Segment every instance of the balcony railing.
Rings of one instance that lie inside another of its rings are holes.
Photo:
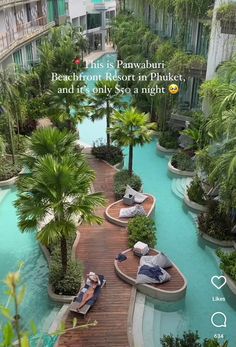
[[[18,3],[23,2],[23,0],[0,0],[0,7],[9,5],[13,4],[11,5],[16,5]]]
[[[55,22],[53,22],[47,23],[47,18],[45,17],[40,17],[35,20],[19,25],[16,26],[15,30],[11,30],[7,32],[3,33],[0,32],[0,58],[9,50],[13,49],[19,45],[23,43],[32,37],[36,36],[42,32],[46,31],[46,30],[55,25]]]

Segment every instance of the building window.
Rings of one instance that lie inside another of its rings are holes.
[[[23,65],[22,52],[23,51],[20,50],[16,51],[14,54],[13,52],[13,57],[14,63],[16,66],[20,66],[21,68]]]
[[[33,63],[33,55],[32,44],[30,44],[26,46],[26,53],[27,61],[27,65],[32,65]]]
[[[26,12],[27,18],[27,22],[31,22],[32,21],[32,17],[30,5],[28,2],[26,5]]]
[[[101,13],[97,14],[88,14],[87,17],[87,29],[90,30],[88,29],[93,29],[99,27],[101,27]]]
[[[202,55],[207,58],[209,45],[210,35],[210,31],[209,27],[206,27],[203,23],[199,23],[198,30],[197,48],[196,51],[197,54]]]

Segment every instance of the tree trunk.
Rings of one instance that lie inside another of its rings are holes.
[[[15,150],[14,145],[13,132],[10,116],[9,112],[7,110],[8,123],[8,127],[10,139],[10,143],[12,156],[12,162],[14,166],[15,164]]]
[[[61,251],[61,259],[62,269],[63,275],[65,275],[67,270],[67,242],[65,237],[63,236],[62,236],[60,241]]]
[[[133,146],[130,145],[129,148],[129,156],[128,169],[130,176],[132,176],[133,170]]]
[[[106,122],[107,138],[107,145],[109,148],[111,143],[110,138],[110,132],[109,134],[108,130],[110,127],[110,110],[109,103],[107,100],[107,108],[106,106],[107,110]]]

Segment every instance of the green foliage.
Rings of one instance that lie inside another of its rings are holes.
[[[0,157],[0,181],[8,180],[9,179],[13,177],[18,175],[22,168],[22,164],[17,160],[15,164],[12,163],[12,159],[11,156],[4,156]]]
[[[103,144],[96,145],[94,144],[91,152],[96,158],[101,159],[106,161],[112,165],[114,165],[121,162],[123,159],[123,153],[120,147],[119,147],[112,145],[108,146]]]
[[[137,191],[140,191],[142,184],[140,177],[134,174],[131,177],[128,170],[122,170],[118,172],[117,172],[114,177],[114,186],[115,196],[116,200],[122,199],[125,193],[126,187],[128,185],[130,186]]]
[[[217,9],[217,19],[220,19],[226,21],[233,22],[231,21],[236,22],[236,4],[233,2],[229,2],[231,3],[223,4]]]
[[[156,61],[160,62],[164,61],[165,63],[169,61],[174,54],[176,50],[176,49],[172,43],[168,41],[166,42],[162,42],[164,43],[160,44],[156,52],[155,57]]]
[[[196,332],[188,331],[189,332],[184,332],[183,336],[179,338],[179,336],[175,337],[172,335],[164,335],[161,339],[161,341],[162,347],[226,347],[228,346],[228,342],[224,342],[221,346],[220,342],[215,339],[204,339],[203,343],[200,342],[200,337],[197,331]]]
[[[194,171],[195,167],[195,164],[193,160],[190,156],[190,155],[183,151],[179,151],[181,152],[176,153],[172,156],[171,163],[175,168],[180,170],[183,171]]]
[[[199,177],[197,176],[196,176],[191,183],[187,190],[187,193],[190,200],[199,204],[204,205],[206,204],[205,194],[201,184],[201,181]]]
[[[220,266],[221,269],[235,281],[236,281],[236,253],[235,251],[231,253],[228,252],[226,253],[218,249],[217,254],[221,261]]]
[[[189,18],[200,18],[205,17],[206,14],[209,9],[209,7],[215,2],[212,0],[175,0],[175,9],[176,17],[180,20],[185,21]]]
[[[221,240],[230,240],[234,237],[231,233],[231,224],[230,217],[220,209],[219,203],[213,200],[207,202],[208,211],[204,213],[201,213],[198,217],[198,225],[199,231],[204,233],[216,239]]]
[[[68,256],[67,271],[64,276],[62,266],[60,260],[60,248],[56,247],[53,252],[51,258],[49,269],[49,279],[52,286],[56,294],[69,295],[76,295],[80,289],[81,283],[83,279],[83,268],[81,264],[77,261],[72,261],[70,257],[70,252],[68,252]]]
[[[129,247],[133,247],[136,242],[140,241],[148,244],[149,247],[154,248],[156,245],[156,229],[154,221],[150,218],[145,216],[137,216],[132,219],[129,220],[128,225],[128,237]]]
[[[161,146],[167,149],[177,149],[179,145],[178,142],[177,134],[174,133],[169,131],[167,131],[162,133],[161,133],[158,138],[158,139],[160,146]]]

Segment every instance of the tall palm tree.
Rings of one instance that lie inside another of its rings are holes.
[[[150,118],[149,114],[141,113],[135,108],[130,108],[122,113],[118,112],[114,114],[111,118],[111,127],[109,131],[111,133],[112,139],[116,141],[121,146],[129,146],[129,158],[128,169],[131,176],[133,172],[133,150],[134,146],[139,145],[143,145],[147,143],[151,142],[156,130],[156,123],[150,123]]]
[[[68,130],[75,130],[78,121],[82,121],[86,114],[87,116],[85,103],[86,99],[86,95],[84,91],[85,83],[82,81],[56,81],[51,84],[48,94],[50,97],[50,109],[49,113],[57,122],[58,118],[60,124],[60,120],[64,121]]]
[[[77,157],[73,155],[66,155],[58,159],[49,153],[37,160],[32,170],[32,174],[21,179],[18,184],[18,196],[15,203],[19,220],[19,227],[22,232],[31,232],[38,229],[37,238],[43,244],[47,246],[59,241],[61,248],[61,256],[62,274],[66,275],[68,258],[67,251],[67,238],[71,235],[75,234],[76,230],[75,216],[89,223],[101,223],[103,219],[95,214],[94,209],[99,206],[103,206],[105,200],[100,193],[89,194],[91,184],[95,177],[94,173],[83,160],[78,164]],[[41,221],[46,221],[44,225],[40,228]]]
[[[122,97],[121,93],[117,90],[118,84],[116,81],[104,80],[100,80],[102,81],[97,81],[95,86],[97,91],[93,94],[91,107],[94,108],[94,113],[91,118],[93,120],[97,119],[101,119],[106,116],[107,140],[107,146],[109,147],[111,143],[110,134],[108,130],[110,126],[110,118],[114,112],[118,109],[120,109],[127,104],[123,101],[122,102]]]
[[[32,136],[30,140],[29,147],[29,152],[23,156],[23,160],[24,164],[32,170],[36,162],[41,158],[46,155],[50,154],[58,160],[60,160],[63,156],[71,154],[76,154],[75,146],[77,138],[77,134],[69,132],[65,130],[61,131],[56,128],[49,127],[47,128],[42,128],[35,131]],[[82,158],[82,155],[77,152],[77,159]]]

